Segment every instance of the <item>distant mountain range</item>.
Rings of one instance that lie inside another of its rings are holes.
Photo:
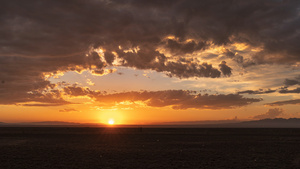
[[[298,118],[282,119],[284,118],[276,118],[274,119],[264,119],[255,121],[251,121],[243,122],[240,123],[241,127],[256,127],[265,128],[263,127],[270,128],[276,128],[274,127],[283,128],[300,128],[300,119]]]
[[[240,121],[235,119],[233,120],[210,121],[202,121],[180,122],[170,122],[157,124],[147,125],[119,125],[122,127],[176,127],[180,127],[211,128],[300,128],[300,118],[292,118],[288,119],[278,118],[273,119],[266,119],[251,121]],[[6,123],[0,122],[0,126],[6,126],[11,127],[9,126],[26,127],[68,127],[102,127],[106,124],[90,123],[75,123],[71,122],[53,121],[43,121],[41,122],[35,122],[13,123]]]
[[[36,127],[40,126],[43,127],[52,127],[50,126],[59,127],[69,126],[72,127],[77,127],[94,126],[100,126],[103,124],[89,123],[76,123],[72,122],[54,121],[42,121],[40,122],[30,122],[12,123],[6,123],[0,122],[0,126],[23,126]]]

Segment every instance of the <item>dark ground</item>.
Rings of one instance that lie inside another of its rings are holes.
[[[80,169],[89,168],[198,168],[268,168],[272,169],[277,168],[300,168],[300,129],[207,129],[203,128],[185,129],[166,128],[162,129],[154,128],[150,129],[130,128],[32,128],[2,127],[0,130],[0,168],[6,169],[13,168],[76,168]]]

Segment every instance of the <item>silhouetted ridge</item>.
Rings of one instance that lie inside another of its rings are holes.
[[[263,119],[255,121],[252,121],[242,122],[239,124],[243,127],[266,127],[283,128],[299,128],[300,126],[300,119],[298,118],[292,118],[288,119],[280,118],[277,118],[273,119]]]

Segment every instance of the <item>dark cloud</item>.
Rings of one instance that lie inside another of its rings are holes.
[[[219,65],[221,71],[225,76],[229,76],[232,74],[231,71],[233,69],[228,66],[227,65],[225,61],[222,61]]]
[[[236,92],[239,94],[264,94],[273,93],[277,91],[275,90],[267,89],[269,90],[258,89],[260,90],[248,90]]]
[[[279,93],[285,94],[288,93],[300,93],[300,88],[292,89],[294,90],[289,90],[286,88],[279,90]]]
[[[72,96],[92,96],[97,95],[102,93],[98,91],[93,91],[88,88],[86,88],[75,86],[67,86],[63,88],[63,90],[64,94]]]
[[[230,58],[233,58],[237,55],[235,53],[227,49],[225,49],[223,53],[224,55]]]
[[[284,85],[288,87],[288,86],[299,85],[300,85],[300,77],[298,77],[294,79],[285,79],[284,81]]]
[[[194,63],[187,64],[183,64],[180,62],[168,62],[165,66],[158,70],[159,72],[162,71],[166,71],[170,73],[166,74],[170,76],[170,77],[175,76],[181,78],[187,78],[192,76],[195,77],[209,77],[213,78],[220,77],[221,72],[218,70],[212,67],[212,65],[207,63],[198,64]]]
[[[30,104],[19,104],[22,106],[26,106],[41,107],[45,107],[56,106],[60,106],[65,105],[67,104],[63,102],[61,103],[44,103]],[[66,103],[69,104],[71,103]]]
[[[194,41],[183,42],[179,42],[175,40],[172,39],[168,39],[166,42],[166,43],[165,47],[171,51],[172,53],[179,54],[194,53],[192,52],[200,50],[205,49],[206,46],[210,46],[207,43],[203,42],[198,42],[198,43]]]
[[[0,84],[0,104],[15,104],[25,102],[40,102],[47,103],[64,104],[68,104],[68,102],[63,100],[60,94],[57,90],[52,89],[56,86],[45,79],[43,72],[47,72],[50,71],[54,72],[57,70],[56,67],[63,66],[58,63],[54,66],[48,66],[48,62],[44,62],[44,59],[35,58],[31,59],[27,59],[20,57],[0,57],[0,77],[5,83]],[[47,60],[51,63],[51,59]]]
[[[87,57],[82,57],[78,55],[68,56],[57,58],[48,57],[46,58],[42,57],[28,58],[20,56],[0,56],[0,77],[6,83],[2,83],[0,89],[0,104],[13,104],[21,102],[35,101],[46,102],[58,100],[62,100],[62,99],[58,92],[53,91],[48,91],[55,87],[55,85],[50,83],[45,77],[45,74],[54,74],[60,71],[65,71],[69,70],[76,71],[80,71],[91,66],[90,63],[93,58]],[[81,65],[81,67],[77,67],[74,65]],[[98,63],[96,60],[92,63]],[[99,70],[101,67],[99,65]]]
[[[144,0],[117,0],[113,1],[99,0],[76,0],[70,1],[48,0],[39,1],[33,0],[22,1],[16,0],[0,1],[0,78],[1,82],[0,95],[0,104],[13,104],[21,102],[34,101],[46,102],[48,98],[43,100],[29,92],[41,91],[51,87],[50,82],[45,79],[44,73],[55,73],[61,71],[81,71],[85,69],[92,69],[95,74],[105,74],[104,68],[114,62],[117,57],[122,60],[119,65],[141,69],[148,69],[163,72],[169,75],[181,78],[198,77],[220,77],[222,71],[225,76],[229,76],[231,71],[227,65],[221,64],[221,72],[212,65],[208,63],[195,61],[190,63],[185,63],[175,59],[178,57],[167,57],[157,48],[166,48],[173,54],[180,55],[184,58],[186,54],[205,49],[211,45],[229,45],[236,42],[246,43],[252,47],[262,47],[262,51],[253,56],[251,63],[292,63],[300,61],[299,34],[299,7],[300,1],[296,0],[284,1],[224,1],[218,0],[196,1],[184,1],[178,0],[161,2]],[[91,50],[103,48],[103,56]],[[140,48],[135,52],[123,52],[133,48]],[[169,36],[174,36],[176,40],[165,40]],[[62,100],[57,96],[53,95],[53,100]],[[244,59],[239,57],[240,63]]]
[[[273,119],[283,114],[283,109],[277,108],[273,108],[275,109],[269,109],[265,114],[261,114],[253,117],[253,119],[266,119],[270,118],[268,119]]]
[[[110,65],[112,65],[113,60],[114,62],[115,56],[115,55],[109,52],[105,52],[104,54],[106,62]]]
[[[215,78],[220,77],[221,73],[218,69],[214,68],[211,64],[205,62],[201,63],[196,60],[188,60],[184,58],[180,58],[176,61],[169,61],[164,54],[159,53],[158,51],[152,50],[148,48],[142,48],[136,52],[125,52],[121,50],[116,50],[118,56],[124,60],[122,64],[123,66],[132,67],[140,69],[147,69],[154,70],[158,72],[164,72],[171,77],[187,78],[192,77],[208,77]]]
[[[285,78],[284,85],[288,86],[292,86],[298,84],[300,84],[300,81],[296,80],[286,79]]]
[[[273,106],[280,106],[290,104],[300,104],[300,99],[294,99],[292,100],[278,101],[266,104],[264,105]]]
[[[296,60],[300,50],[296,47],[299,37],[298,33],[299,19],[299,0],[262,2],[257,0],[251,1],[222,1],[218,0],[196,1],[186,1],[176,0],[163,3],[149,2],[145,0],[105,1],[86,0],[86,1],[75,0],[71,2],[67,1],[61,1],[45,0],[41,2],[30,0],[25,2],[14,0],[1,2],[1,20],[2,26],[0,32],[2,38],[1,45],[1,55],[44,56],[57,56],[68,55],[85,51],[91,44],[95,47],[101,46],[114,51],[118,45],[125,46],[139,46],[155,48],[161,44],[166,36],[173,35],[180,41],[168,40],[167,46],[175,50],[187,53],[203,48],[208,40],[216,45],[234,42],[244,42],[254,46],[260,45],[264,46],[263,53],[288,53],[286,61]],[[269,57],[263,55],[256,60],[265,60],[272,61]],[[109,64],[113,60],[113,56],[108,53],[106,58]],[[189,38],[196,40],[185,42]],[[279,61],[279,57],[273,61]]]
[[[223,53],[226,57],[231,59],[240,65],[245,68],[251,66],[258,64],[251,58],[244,58],[244,57],[240,55],[235,53],[234,51],[230,51],[229,49],[224,49],[224,52]],[[238,52],[242,52],[244,51],[240,51]]]
[[[176,90],[157,91],[127,92],[111,94],[107,94],[98,92],[91,93],[89,89],[76,87],[71,89],[77,92],[68,92],[66,93],[72,96],[86,95],[93,98],[101,104],[105,105],[112,106],[118,103],[125,102],[127,101],[132,103],[140,101],[144,103],[148,106],[155,107],[161,107],[170,106],[174,109],[187,109],[191,108],[200,109],[227,109],[244,106],[248,105],[252,103],[261,101],[263,99],[251,98],[244,98],[243,96],[236,94],[230,94],[226,95],[222,94],[216,95],[210,95],[206,94],[204,95],[198,94],[194,91]]]

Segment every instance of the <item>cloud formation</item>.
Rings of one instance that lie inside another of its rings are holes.
[[[264,94],[273,93],[277,91],[275,90],[267,89],[269,90],[258,89],[260,90],[248,90],[236,92],[239,94]]]
[[[268,119],[273,119],[283,114],[283,109],[277,108],[273,108],[275,109],[269,109],[265,114],[261,114],[253,117],[253,119],[266,119],[270,118]]]
[[[225,61],[222,61],[219,65],[221,71],[225,76],[229,76],[232,74],[231,71],[233,69],[228,66],[227,65]]]
[[[290,93],[300,93],[300,88],[293,89],[291,90],[286,89],[288,88],[284,88],[282,89],[278,92],[283,94]]]
[[[169,39],[166,41],[165,48],[169,50],[170,50],[171,53],[179,54],[183,54],[192,53],[199,50],[204,50],[206,46],[209,46],[209,44],[207,44],[204,42],[198,42],[198,43],[193,40],[185,42],[181,42],[174,39]]]
[[[285,79],[284,84],[284,85],[288,87],[288,86],[299,85],[300,85],[300,77],[298,77],[294,79]]]
[[[67,112],[78,111],[78,110],[71,108],[68,109],[67,107],[66,109],[62,109],[58,111],[61,112]]]
[[[62,102],[61,96],[59,92],[53,89],[56,85],[47,80],[46,76],[51,76],[51,74],[55,74],[61,71],[73,70],[74,71],[80,71],[85,68],[89,67],[88,60],[89,62],[90,58],[83,58],[77,55],[78,56],[69,56],[57,58],[42,58],[44,57],[27,58],[20,56],[0,56],[0,77],[2,81],[0,84],[0,104],[13,104],[23,102],[27,102],[32,101],[49,103],[50,102]],[[74,65],[79,65],[80,63],[81,67],[77,67]]]
[[[225,61],[218,65],[213,65],[204,60],[190,60],[187,56],[195,58],[199,56],[189,56],[196,52],[204,51],[210,47],[215,47],[237,43],[245,43],[251,47],[261,47],[260,51],[256,52],[251,59],[251,63],[256,64],[274,63],[279,64],[288,64],[300,61],[300,50],[298,46],[300,37],[298,29],[300,25],[299,8],[300,2],[296,0],[286,1],[223,1],[217,0],[195,1],[168,0],[163,2],[143,0],[117,0],[113,1],[99,0],[75,0],[71,1],[47,0],[39,1],[31,0],[23,1],[11,0],[0,2],[0,90],[0,104],[13,104],[26,102],[57,103],[65,103],[55,91],[50,91],[53,86],[45,77],[46,74],[54,74],[58,72],[91,70],[96,74],[105,74],[105,68],[110,65],[116,65],[156,71],[165,73],[172,77],[186,78],[195,77],[205,77],[216,78],[222,75],[227,76],[232,75],[232,70]],[[240,63],[244,59],[239,57]]]
[[[300,104],[300,99],[290,99],[292,100],[278,101],[266,104],[264,105],[273,106],[280,106],[290,104]]]
[[[72,96],[81,96],[86,95],[94,99],[102,105],[106,105],[113,106],[120,103],[125,102],[132,102],[130,103],[138,102],[142,102],[148,106],[153,107],[163,107],[170,106],[174,109],[187,109],[191,108],[198,109],[229,109],[248,105],[252,103],[261,101],[263,99],[255,98],[246,98],[240,95],[236,94],[228,94],[210,95],[206,94],[202,95],[194,91],[178,90],[152,91],[147,91],[135,92],[137,91],[119,93],[109,94],[98,92],[91,92],[89,89],[77,87],[66,88],[68,89],[65,89],[66,93]]]

